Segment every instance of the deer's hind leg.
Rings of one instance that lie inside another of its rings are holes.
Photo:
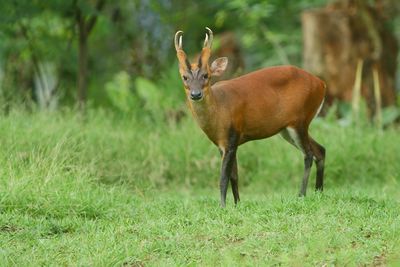
[[[325,148],[310,137],[310,142],[314,157],[314,160],[316,164],[317,171],[316,178],[316,182],[315,189],[318,191],[323,191],[323,186],[324,168],[325,156],[326,152]]]
[[[307,129],[304,129],[292,127],[288,127],[281,131],[281,136],[290,143],[303,152],[304,156],[304,172],[299,193],[299,196],[305,196],[307,188],[308,182],[309,177],[312,165],[314,155],[308,133]]]

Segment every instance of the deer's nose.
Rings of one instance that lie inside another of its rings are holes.
[[[203,93],[200,91],[191,91],[190,94],[190,98],[193,100],[199,100],[203,97]]]

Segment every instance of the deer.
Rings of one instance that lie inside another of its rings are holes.
[[[206,26],[204,45],[198,58],[194,63],[190,63],[182,46],[183,31],[177,31],[174,38],[176,53],[179,64],[179,72],[182,80],[188,106],[195,120],[205,134],[218,148],[222,158],[219,186],[220,192],[220,205],[223,209],[226,205],[226,198],[229,181],[231,185],[235,207],[239,201],[237,151],[239,146],[249,141],[263,139],[279,134],[287,141],[302,152],[304,156],[304,171],[300,186],[299,197],[305,197],[311,168],[314,160],[317,169],[315,191],[323,191],[325,148],[314,140],[308,132],[311,121],[317,116],[323,105],[326,88],[326,84],[319,78],[293,65],[268,67],[231,79],[211,84],[212,77],[219,76],[225,71],[228,63],[228,58],[222,57],[216,59],[209,65],[214,32]]]

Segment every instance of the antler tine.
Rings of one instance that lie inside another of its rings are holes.
[[[206,32],[205,36],[205,40],[203,46],[203,47],[207,47],[206,46],[208,42],[208,35]]]
[[[204,47],[207,47],[211,49],[211,47],[213,40],[213,33],[211,29],[207,27],[205,27],[207,31],[208,30],[209,33],[207,34],[206,32],[206,38],[204,43]]]
[[[175,47],[177,51],[182,49],[182,39],[183,31],[177,31],[175,35],[174,41],[175,45]]]

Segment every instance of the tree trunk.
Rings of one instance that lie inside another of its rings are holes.
[[[374,65],[379,76],[380,93],[383,107],[396,104],[395,84],[396,62],[398,49],[396,40],[392,32],[385,28],[385,21],[373,6],[369,6],[363,1],[338,1],[324,8],[305,11],[302,15],[303,37],[304,49],[303,53],[304,61],[304,68],[319,76],[327,82],[328,89],[326,102],[330,104],[336,99],[351,103],[352,91],[356,78],[357,62],[363,61],[363,69],[361,77],[361,93],[365,100],[371,113],[375,113],[376,102],[374,95],[374,86],[373,71]]]
[[[81,15],[78,20],[79,40],[78,62],[79,66],[78,74],[77,79],[77,90],[78,106],[81,111],[85,110],[85,106],[87,95],[87,65],[88,67],[87,39],[88,35],[86,29],[86,24],[84,19]]]
[[[105,0],[98,0],[96,6],[96,12],[89,16],[85,16],[80,8],[76,4],[76,0],[74,4],[75,5],[76,23],[78,27],[78,43],[79,43],[78,60],[79,68],[78,66],[77,85],[78,108],[84,112],[87,98],[87,84],[88,62],[88,39],[91,32],[97,20],[98,12],[102,10],[105,4]]]

